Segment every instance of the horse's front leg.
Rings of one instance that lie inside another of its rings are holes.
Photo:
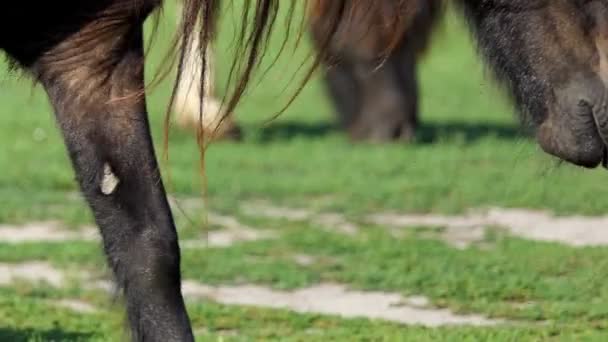
[[[97,22],[84,27],[82,31],[68,38],[43,55],[32,68],[46,89],[56,113],[81,189],[92,210],[103,237],[104,248],[117,282],[124,292],[133,341],[193,341],[191,329],[180,288],[180,253],[176,231],[161,179],[150,135],[143,91],[143,68],[142,27],[137,18],[125,18],[123,26],[114,22],[113,32],[99,31]]]

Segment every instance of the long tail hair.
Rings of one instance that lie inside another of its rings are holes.
[[[259,66],[274,27],[280,5],[288,7],[288,22],[295,21],[295,13],[305,13],[309,20],[323,20],[324,39],[316,46],[316,55],[307,71],[301,85],[292,96],[296,97],[322,60],[330,57],[329,45],[338,30],[343,29],[364,17],[370,18],[365,21],[374,37],[382,37],[377,43],[377,52],[379,62],[391,52],[398,44],[411,23],[409,14],[415,12],[419,2],[407,0],[243,0],[242,26],[237,34],[237,49],[228,82],[234,84],[232,92],[226,97],[224,114],[232,112],[245,92],[255,70]],[[215,34],[220,7],[220,0],[183,0],[183,9],[178,41],[178,70],[176,84],[170,100],[170,108],[173,102],[188,49],[192,45],[195,38],[200,42],[199,56],[202,68],[201,89],[206,86],[205,82],[207,70],[207,47],[212,41]],[[202,129],[198,129],[198,144],[205,147]],[[306,26],[301,19],[298,42]],[[297,4],[303,7],[302,11],[295,11]]]
[[[291,31],[296,32],[296,47],[308,25],[308,21],[320,20],[324,25],[317,25],[316,31],[321,30],[323,39],[317,42],[312,61],[301,82],[283,108],[277,115],[284,111],[300,92],[322,62],[332,60],[330,44],[339,31],[347,29],[349,24],[360,25],[361,20],[369,26],[370,32],[377,41],[376,47],[379,65],[395,49],[411,24],[410,14],[416,11],[420,1],[404,0],[240,0],[242,4],[241,26],[236,37],[236,49],[228,81],[232,91],[226,94],[222,106],[222,113],[231,113],[245,92],[254,72],[259,65],[274,29],[280,6],[287,6],[287,23],[284,47]],[[220,0],[183,0],[182,19],[173,51],[177,51],[177,76],[165,119],[165,129],[164,146],[167,154],[170,119],[170,111],[173,106],[184,65],[194,41],[198,40],[200,72],[200,89],[205,89],[207,77],[207,48],[214,38],[220,9]],[[203,193],[206,189],[205,162],[206,139],[202,125],[197,125],[197,142],[199,147],[203,186]],[[203,98],[200,98],[199,122],[203,122]],[[298,20],[294,17],[300,12],[306,16]],[[298,30],[292,30],[292,22],[300,26]],[[435,2],[441,0],[425,0]]]

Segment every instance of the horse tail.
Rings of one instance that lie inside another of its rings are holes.
[[[322,19],[323,23],[322,29],[324,38],[316,44],[315,57],[301,85],[292,96],[297,96],[300,91],[320,64],[320,60],[331,57],[330,43],[339,30],[348,30],[351,24],[357,25],[363,20],[369,27],[371,35],[376,41],[376,50],[379,62],[391,52],[400,42],[402,37],[412,23],[411,14],[417,11],[420,1],[404,0],[380,0],[376,1],[360,0],[242,0],[241,29],[237,32],[236,45],[229,84],[233,84],[233,90],[225,99],[223,114],[232,112],[245,92],[255,70],[259,65],[273,30],[280,5],[289,7],[287,22],[293,22],[297,14],[302,13],[311,21]],[[182,69],[190,47],[198,40],[198,55],[201,60],[202,74],[200,87],[204,90],[207,70],[207,47],[213,40],[220,9],[220,0],[182,0],[183,4],[181,24],[179,30],[178,45],[178,79],[175,83],[173,95],[170,100],[172,105]],[[202,126],[197,135],[199,144],[204,145]],[[307,20],[301,20],[298,42]],[[294,11],[295,4],[302,4],[304,11]],[[440,0],[425,0],[434,3]]]
[[[348,30],[350,24],[357,25],[361,18],[368,18],[367,22],[376,42],[379,63],[396,47],[411,23],[409,14],[417,9],[411,7],[419,1],[408,0],[242,0],[241,26],[236,38],[236,49],[228,82],[232,89],[224,98],[221,122],[227,114],[232,112],[245,92],[255,70],[259,65],[269,41],[281,5],[287,6],[287,34],[291,32],[290,23],[294,22],[296,14],[304,14],[299,27],[296,44],[300,41],[303,32],[308,26],[307,21],[323,20],[323,25],[317,25],[322,31],[322,39],[317,42],[314,59],[301,83],[280,113],[284,111],[300,92],[322,62],[331,59],[330,44],[340,30]],[[174,51],[177,51],[177,75],[165,120],[165,152],[167,151],[169,118],[184,66],[190,48],[195,45],[198,51],[200,69],[200,89],[206,88],[207,58],[208,47],[214,37],[220,9],[220,0],[181,0],[183,3],[181,21]],[[202,124],[197,126],[197,142],[199,146],[203,181],[205,185],[204,168],[204,153],[207,145]],[[200,90],[199,122],[203,123],[202,116],[204,103],[202,96],[205,92]],[[294,10],[298,4],[302,6],[301,12]],[[433,2],[440,0],[425,0]]]

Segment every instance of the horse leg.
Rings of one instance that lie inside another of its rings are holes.
[[[401,89],[402,99],[402,115],[399,126],[398,131],[395,135],[399,140],[412,141],[415,137],[416,131],[419,125],[419,85],[417,75],[417,64],[416,53],[413,46],[409,45],[405,45],[402,49],[397,51],[391,62],[396,74],[398,78],[399,89]]]
[[[45,88],[55,111],[82,192],[91,208],[102,235],[105,252],[118,284],[124,293],[133,341],[193,341],[190,324],[181,292],[180,257],[178,238],[161,179],[149,130],[145,99],[142,94],[144,65],[142,27],[140,17],[114,18],[111,27],[101,20],[87,25],[79,32],[68,37],[41,56],[31,68]],[[107,30],[100,33],[99,26]]]
[[[441,1],[411,0],[408,4],[403,20],[408,21],[408,29],[398,47],[382,64],[378,66],[378,42],[382,41],[382,35],[373,29],[378,23],[364,13],[356,12],[356,6],[346,9],[352,11],[349,26],[339,27],[329,44],[330,60],[337,61],[339,65],[333,65],[326,70],[325,79],[329,94],[341,122],[353,140],[364,140],[381,142],[396,140],[409,141],[413,139],[418,125],[418,102],[419,94],[416,74],[417,58],[427,46],[435,23],[442,7]],[[310,27],[314,43],[319,47],[326,43],[327,32],[332,26],[327,17],[321,13],[317,13]],[[380,7],[384,3],[390,5],[390,1],[378,0]]]
[[[419,86],[417,76],[417,63],[422,53],[427,49],[435,26],[441,13],[442,7],[441,1],[435,1],[427,2],[419,0],[414,8],[418,9],[411,14],[411,26],[403,38],[400,45],[380,67],[376,69],[376,62],[370,65],[369,61],[354,54],[356,67],[354,68],[360,89],[359,94],[361,106],[357,119],[351,126],[350,131],[354,138],[380,141],[395,140],[409,141],[415,138],[416,130],[419,124]]]
[[[325,70],[324,81],[329,97],[335,108],[335,113],[342,127],[347,128],[352,126],[359,116],[360,112],[360,86],[357,79],[354,77],[353,66],[348,61],[344,60],[339,63],[335,64]]]
[[[339,40],[331,45],[333,54],[339,56],[339,62],[326,68],[325,75],[325,83],[332,103],[341,124],[348,132],[352,140],[358,141],[363,140],[375,142],[382,142],[396,140],[410,141],[414,136],[417,124],[418,106],[418,94],[417,81],[415,75],[415,58],[413,52],[413,48],[405,44],[397,51],[392,54],[382,65],[378,66],[376,59],[371,57],[367,46],[354,44],[341,44]],[[318,36],[314,24],[312,28],[313,38],[316,42],[322,42],[323,38]]]
[[[356,140],[366,140],[374,142],[382,142],[395,140],[410,141],[414,139],[418,121],[418,86],[415,71],[416,66],[415,59],[408,46],[404,46],[401,50],[393,54],[383,65],[376,69],[376,64],[363,60],[357,60],[353,69],[354,76],[359,86],[359,104],[358,115],[348,128],[352,138]]]

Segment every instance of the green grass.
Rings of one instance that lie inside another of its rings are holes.
[[[282,236],[276,240],[244,243],[228,248],[188,249],[183,252],[183,277],[213,284],[255,283],[282,289],[296,288],[323,282],[340,282],[355,288],[427,295],[436,307],[446,307],[460,313],[477,313],[513,321],[505,325],[484,328],[460,327],[430,329],[364,320],[340,319],[336,317],[298,314],[277,310],[222,305],[192,300],[189,304],[194,327],[205,332],[202,340],[227,334],[235,339],[322,340],[410,339],[435,340],[544,340],[552,336],[558,340],[579,340],[584,337],[599,341],[606,337],[608,309],[606,280],[608,248],[568,248],[557,244],[533,242],[496,235],[488,236],[484,244],[492,247],[457,250],[433,239],[422,238],[416,233],[402,239],[396,239],[379,228],[370,227],[356,236],[348,237],[326,232],[310,225],[268,221],[266,227],[282,230]],[[11,327],[2,333],[30,336],[37,334],[64,334],[85,339],[113,340],[122,329],[118,329],[122,316],[119,303],[112,306],[108,295],[89,292],[76,287],[59,290],[20,285],[16,289],[0,288],[0,326]],[[22,245],[0,245],[0,262],[20,262],[30,260],[46,260],[58,267],[75,272],[87,270],[93,274],[106,275],[97,245],[93,243],[30,243]],[[102,311],[89,315],[77,314],[52,307],[48,301],[60,298],[78,298],[92,303]],[[293,257],[300,254],[313,255],[315,261],[309,266],[298,265]]]
[[[247,96],[237,110],[237,120],[244,126],[246,138],[241,144],[219,143],[209,150],[207,166],[211,206],[230,209],[245,198],[265,198],[280,202],[303,203],[357,213],[389,208],[412,211],[456,212],[480,205],[495,205],[553,209],[560,213],[602,213],[608,204],[602,184],[607,176],[603,170],[589,171],[567,165],[557,166],[556,161],[541,152],[534,142],[520,135],[515,115],[489,78],[484,77],[482,67],[460,22],[450,16],[436,37],[431,53],[424,59],[420,69],[423,126],[418,144],[352,145],[343,133],[334,127],[332,112],[319,79],[315,78],[286,113],[266,126],[261,125],[278,110],[287,98],[280,95],[307,49],[302,48],[295,58],[283,58]],[[0,183],[0,221],[22,221],[33,218],[61,218],[82,223],[90,219],[81,201],[67,201],[64,192],[76,190],[73,175],[46,99],[39,87],[33,90],[29,82],[5,74],[0,85],[2,144]],[[196,143],[189,133],[172,130],[169,167],[171,172],[170,191],[197,196],[200,192]],[[155,89],[149,98],[154,135],[159,151],[162,138],[162,122],[170,85],[168,80]],[[217,49],[219,83],[224,82],[229,64],[232,26],[226,19]],[[165,14],[160,36],[155,42],[149,62],[151,76],[165,51],[174,14],[170,7]],[[270,46],[269,58],[277,49],[276,38]],[[330,201],[317,200],[330,196]]]
[[[508,326],[496,328],[453,327],[432,329],[416,326],[405,329],[400,325],[360,319],[344,320],[335,317],[306,314],[296,314],[281,310],[271,310],[234,306],[225,306],[207,302],[189,306],[198,341],[266,341],[270,340],[289,341],[325,341],[329,340],[350,341],[393,341],[397,340],[418,341],[527,341],[550,340],[573,341],[587,340],[600,341],[606,338],[606,333],[600,330],[586,330],[577,325],[571,324],[559,327],[551,326],[539,329],[523,326]],[[24,298],[22,293],[17,293],[11,290],[0,290],[0,322],[11,325],[0,329],[0,340],[5,341],[116,341],[126,338],[117,308],[105,306],[103,310],[94,314],[76,314],[67,310],[58,309],[50,304],[47,297],[33,291]],[[36,320],[32,320],[31,312],[36,312],[40,315]],[[98,299],[104,297],[93,294]]]
[[[319,78],[315,78],[286,113],[265,127],[262,123],[280,109],[286,98],[283,92],[307,47],[283,57],[237,107],[237,120],[244,126],[245,140],[240,143],[217,143],[208,152],[209,205],[218,211],[238,216],[241,202],[263,198],[274,203],[341,212],[354,219],[376,210],[453,213],[485,205],[550,209],[558,214],[603,214],[608,206],[607,192],[602,185],[608,180],[605,170],[584,170],[557,162],[541,152],[532,139],[520,134],[515,114],[500,91],[487,76],[461,23],[449,15],[420,69],[423,125],[415,144],[353,145],[333,123],[332,111]],[[534,242],[493,234],[483,244],[459,251],[426,234],[413,233],[397,240],[380,227],[364,226],[359,234],[350,237],[327,232],[309,222],[294,223],[241,216],[251,226],[279,230],[279,239],[244,243],[228,248],[186,249],[182,252],[184,277],[214,284],[251,282],[289,290],[325,281],[344,283],[354,288],[426,295],[436,306],[518,321],[516,326],[436,328],[409,327],[361,319],[355,320],[193,301],[188,306],[200,340],[309,340],[504,341],[606,341],[608,316],[608,248],[570,248],[558,244]],[[0,167],[0,222],[23,222],[55,218],[73,225],[91,222],[91,214],[78,195],[72,171],[44,93],[16,76],[0,71]],[[93,340],[115,341],[123,337],[120,303],[112,307],[108,296],[75,288],[61,290],[28,286],[0,287],[0,341]],[[99,244],[90,242],[40,243],[0,244],[0,263],[42,259],[74,272],[83,269],[99,275],[107,274]],[[164,170],[171,193],[184,198],[199,195],[198,154],[194,139],[189,133],[171,130],[170,159]],[[163,117],[171,82],[163,82],[149,97],[150,114],[157,151],[161,151]],[[216,56],[219,82],[226,82],[233,28],[228,14],[224,19]],[[168,7],[148,65],[151,77],[170,40],[174,8]],[[97,314],[78,314],[49,305],[48,300],[67,297],[82,297],[101,308]],[[202,207],[175,212],[182,239],[198,236],[197,224],[201,219]],[[310,266],[298,265],[293,257],[299,253],[316,257]],[[270,58],[277,50],[279,37],[270,43]]]
[[[293,289],[323,282],[336,282],[348,284],[355,288],[427,295],[438,307],[448,307],[458,312],[478,312],[493,316],[520,320],[566,322],[579,321],[604,325],[608,320],[608,287],[605,276],[608,272],[608,248],[570,248],[551,243],[541,243],[506,237],[489,237],[484,244],[492,247],[473,247],[463,250],[455,249],[435,239],[423,238],[418,234],[398,240],[382,229],[369,228],[354,238],[327,232],[306,224],[292,225],[281,223],[282,239],[242,243],[230,248],[186,249],[182,252],[184,277],[212,284],[253,283],[266,285],[279,289]],[[108,272],[103,268],[104,261],[96,244],[83,242],[66,244],[48,243],[0,244],[0,262],[48,260],[58,267],[75,270],[82,266],[101,276]],[[302,266],[295,261],[295,255],[310,255],[315,257],[312,266]]]

